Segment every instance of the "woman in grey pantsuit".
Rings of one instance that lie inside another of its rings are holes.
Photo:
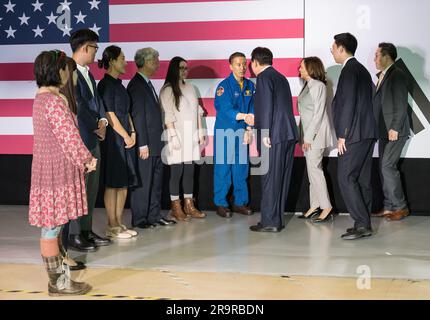
[[[306,81],[305,85],[298,98],[298,105],[300,116],[300,141],[305,155],[310,186],[310,208],[301,218],[310,218],[315,217],[319,212],[319,217],[313,220],[313,222],[320,222],[327,221],[329,217],[333,218],[332,209],[322,165],[323,154],[326,148],[333,146],[334,142],[333,127],[330,120],[326,100],[327,94],[325,70],[323,64],[319,58],[315,57],[307,57],[301,62],[300,71],[301,78]]]

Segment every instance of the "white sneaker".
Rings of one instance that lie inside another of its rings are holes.
[[[124,232],[123,232],[121,227],[114,227],[112,228],[108,228],[106,232],[106,236],[110,238],[121,239],[128,239],[132,238],[132,235],[128,233]]]
[[[122,232],[130,234],[133,238],[134,237],[138,235],[138,234],[139,233],[134,230],[129,229],[123,224],[120,225],[120,226],[122,230]]]

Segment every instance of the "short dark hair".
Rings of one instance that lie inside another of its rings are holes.
[[[347,52],[353,55],[354,55],[358,46],[358,42],[356,38],[350,33],[342,33],[334,36],[334,39],[337,46],[343,46]]]
[[[251,61],[256,61],[261,65],[272,65],[273,63],[273,54],[268,48],[262,47],[257,47],[252,51],[251,56]]]
[[[36,58],[34,64],[34,74],[36,82],[38,87],[47,86],[53,86],[58,87],[62,84],[61,77],[59,71],[66,69],[67,62],[66,58],[67,58],[66,54],[62,51],[58,50],[52,50],[50,51],[44,51],[39,54]]]
[[[116,60],[120,56],[121,52],[122,51],[120,47],[113,45],[106,47],[104,51],[103,52],[102,59],[98,61],[98,66],[99,68],[103,68],[107,70],[109,68],[109,64],[111,60]]]
[[[246,59],[246,58],[245,54],[244,54],[240,52],[236,52],[232,54],[231,54],[229,58],[229,63],[232,64],[233,60],[237,57],[242,57]]]
[[[81,29],[76,31],[71,35],[71,36],[69,41],[71,46],[72,51],[75,52],[81,47],[87,43],[90,42],[98,42],[99,40],[99,36],[93,31],[89,29]]]
[[[378,45],[378,46],[381,50],[381,55],[384,56],[389,55],[392,60],[395,61],[396,61],[397,57],[397,50],[394,44],[390,43],[383,42]]]
[[[306,70],[309,75],[312,79],[318,80],[324,83],[325,84],[327,84],[325,68],[323,63],[320,58],[316,57],[305,57],[303,60]]]

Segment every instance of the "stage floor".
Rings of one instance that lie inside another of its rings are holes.
[[[430,217],[412,216],[400,222],[390,222],[375,217],[372,222],[375,233],[373,237],[352,241],[343,241],[340,236],[346,228],[352,226],[352,221],[348,215],[338,215],[333,222],[315,225],[297,218],[293,213],[286,216],[287,224],[285,229],[278,234],[255,233],[248,230],[249,226],[259,221],[259,213],[249,217],[234,215],[232,219],[222,219],[213,212],[208,212],[208,218],[178,224],[172,227],[160,227],[145,230],[137,229],[140,233],[137,238],[130,240],[117,240],[113,245],[100,248],[97,252],[86,254],[70,251],[71,256],[86,262],[90,268],[123,268],[183,272],[209,272],[269,275],[348,277],[359,277],[365,269],[374,278],[413,279],[430,279]],[[0,264],[41,264],[39,249],[39,229],[27,224],[27,206],[0,206]],[[107,223],[104,209],[96,209],[94,220],[94,230],[103,235]],[[130,210],[125,211],[125,221],[130,222]]]
[[[72,299],[277,299],[430,299],[430,217],[413,216],[399,222],[388,222],[380,218],[373,219],[373,227],[376,232],[373,237],[354,241],[341,240],[340,235],[353,223],[348,215],[337,216],[334,222],[316,225],[300,219],[292,213],[286,215],[287,226],[280,234],[253,233],[248,230],[249,226],[259,221],[259,213],[249,217],[236,215],[231,219],[222,219],[213,212],[208,212],[208,218],[149,230],[139,230],[140,234],[136,239],[116,241],[110,246],[100,248],[97,252],[85,254],[70,251],[71,256],[86,262],[89,267],[85,270],[71,273],[74,280],[90,282],[94,289],[89,294]],[[27,218],[27,206],[0,206],[0,299],[50,299],[47,294],[47,279],[39,253],[39,229],[28,225]],[[107,222],[104,210],[97,208],[94,219],[94,230],[102,235]],[[130,210],[125,211],[125,221],[130,222]]]

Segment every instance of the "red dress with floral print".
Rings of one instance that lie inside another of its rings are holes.
[[[31,225],[49,228],[59,226],[88,213],[84,174],[85,164],[91,160],[92,156],[83,143],[73,117],[63,98],[52,93],[41,93],[36,95],[33,107],[33,120],[34,138],[30,196],[29,205],[29,221]]]

